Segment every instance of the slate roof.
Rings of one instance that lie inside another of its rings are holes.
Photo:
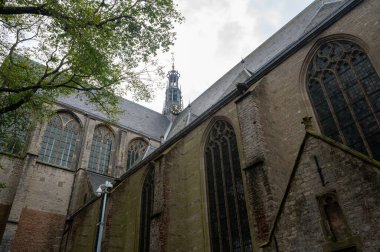
[[[118,107],[123,111],[118,117],[117,125],[145,136],[159,141],[160,137],[164,135],[166,130],[170,123],[168,119],[163,115],[131,101],[121,98]],[[64,97],[60,97],[57,102],[67,107],[73,108],[85,113],[95,116],[103,120],[107,120],[107,116],[100,112],[96,110],[95,105],[86,102],[82,99],[76,95],[72,95]]]
[[[200,115],[221,99],[235,88],[237,83],[248,79],[250,73],[254,73],[263,67],[272,60],[289,46],[297,41],[306,33],[312,30],[316,27],[323,21],[331,15],[335,14],[338,9],[345,4],[348,0],[316,0],[262,44],[245,58],[231,69],[196,99],[191,104],[191,109],[195,119]],[[188,124],[184,124],[184,118],[190,108],[186,108],[179,116],[178,120],[175,120],[169,134],[170,137],[182,130]]]
[[[170,130],[166,141],[182,130],[194,120],[234,89],[237,83],[245,81],[253,74],[262,68],[288,47],[300,39],[306,33],[312,30],[328,17],[335,14],[337,10],[349,0],[316,0],[278,31],[245,58],[231,69],[211,86],[178,115],[172,125],[165,116],[135,103],[121,98],[119,108],[126,111],[119,116],[118,126],[137,132],[153,139],[158,140],[163,136],[170,125]],[[95,115],[101,119],[106,120],[106,116],[96,110],[94,105],[88,104],[74,96],[68,96],[70,97],[60,98],[58,102],[65,105],[89,114]]]
[[[87,173],[88,179],[91,185],[91,187],[95,195],[96,191],[101,184],[105,184],[106,181],[108,181],[112,183],[113,184],[115,184],[115,181],[111,178],[110,177],[95,173],[91,172],[88,171]]]

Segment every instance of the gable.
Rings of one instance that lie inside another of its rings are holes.
[[[348,236],[354,246],[362,246],[363,251],[374,249],[373,245],[380,233],[378,230],[380,214],[376,209],[380,208],[380,203],[377,199],[380,192],[380,167],[377,161],[371,160],[351,149],[319,136],[307,133],[296,162],[287,188],[272,230],[271,243],[277,237],[277,245],[281,251],[292,246],[302,249],[318,250],[323,246],[338,246],[340,241],[330,242],[326,234],[329,230],[329,225],[324,217],[317,199],[329,193],[336,193],[341,211],[342,218],[347,224]],[[271,246],[270,243],[263,246]]]

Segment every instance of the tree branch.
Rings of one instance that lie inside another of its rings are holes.
[[[46,8],[46,5],[40,5],[38,6],[8,6],[0,7],[0,15],[16,15],[29,14],[46,16],[50,17],[54,17],[63,18],[67,20],[71,19],[71,17],[64,15],[61,13],[55,12],[50,9]]]
[[[4,114],[11,111],[15,110],[22,106],[24,104],[28,102],[33,96],[36,91],[35,89],[34,91],[27,94],[16,102],[10,105],[6,106],[2,108],[0,108],[0,115]]]
[[[8,15],[27,14],[34,14],[47,16],[51,16],[51,12],[50,12],[44,8],[44,5],[39,5],[41,6],[25,6],[27,7],[21,6],[8,6],[0,7],[0,14],[3,15]]]

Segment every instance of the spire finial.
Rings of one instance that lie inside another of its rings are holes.
[[[174,56],[174,52],[170,53],[172,54],[172,59],[171,57],[172,61],[172,70],[174,70],[175,69],[174,64],[175,61]]]

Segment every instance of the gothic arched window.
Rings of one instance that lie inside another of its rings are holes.
[[[133,168],[132,167],[140,161],[141,161],[146,151],[148,145],[147,144],[145,141],[141,140],[137,139],[139,140],[133,140],[130,144],[128,150],[128,152],[127,169]]]
[[[109,167],[111,154],[111,150],[113,141],[113,135],[111,131],[107,127],[103,126],[100,126],[95,129],[92,142],[90,155],[89,162],[89,170],[99,173],[107,175]]]
[[[213,126],[207,138],[205,148],[205,162],[208,200],[208,204],[211,246],[212,251],[252,251],[252,247],[247,213],[244,194],[243,182],[235,133],[231,125],[225,121],[217,120]]]
[[[307,76],[307,83],[308,91],[314,107],[323,134],[354,149],[367,154],[380,161],[380,80],[368,57],[361,47],[351,42],[339,40],[325,43],[316,52],[308,69]]]
[[[150,250],[150,242],[151,218],[153,213],[154,195],[154,171],[152,168],[147,175],[144,181],[142,192],[141,205],[141,215],[140,232],[139,251],[146,252]]]
[[[70,168],[72,165],[73,157],[80,131],[80,126],[78,122],[71,114],[67,113],[58,113],[52,117],[50,121],[47,126],[41,145],[39,156],[39,160],[48,163],[64,167]]]

